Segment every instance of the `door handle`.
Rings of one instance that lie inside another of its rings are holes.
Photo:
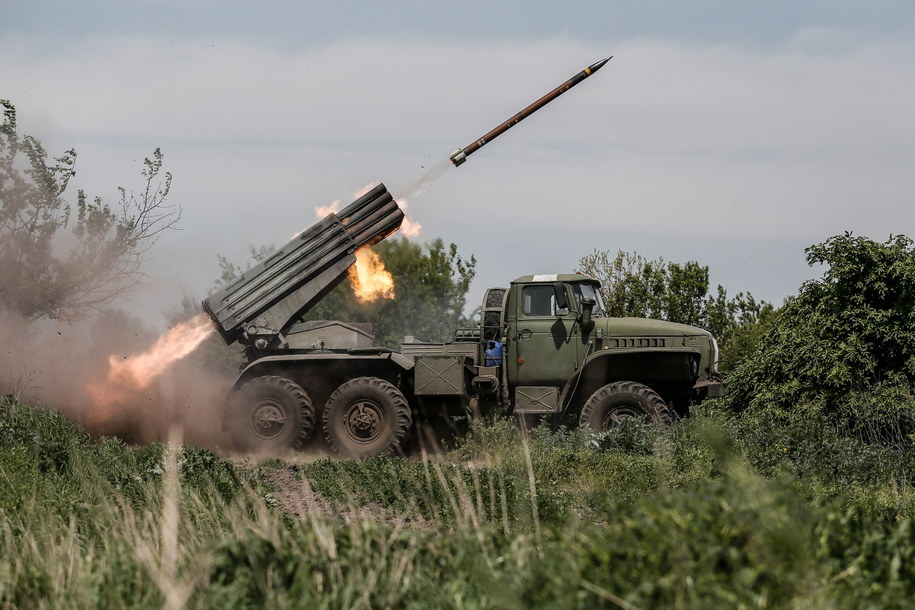
[[[527,329],[524,329],[520,331],[518,335],[518,339],[529,339],[532,335],[533,334],[531,330]]]

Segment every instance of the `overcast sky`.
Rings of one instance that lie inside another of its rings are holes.
[[[141,160],[159,146],[174,177],[171,200],[184,206],[183,230],[163,237],[149,266],[148,289],[134,298],[170,307],[186,292],[202,300],[217,274],[216,253],[243,263],[250,245],[279,244],[315,220],[314,207],[339,199],[346,203],[367,183],[382,181],[409,204],[408,213],[423,226],[422,239],[440,237],[479,259],[471,299],[522,274],[566,272],[592,250],[628,251],[676,262],[696,260],[710,268],[713,282],[778,304],[818,271],[805,266],[804,248],[846,230],[883,241],[891,234],[915,235],[915,5],[910,0],[626,1],[476,1],[388,0],[384,2],[185,0],[0,0],[0,95],[18,106],[20,133],[35,135],[54,155],[74,146],[80,154],[74,186],[115,202],[118,187],[139,188]],[[412,187],[429,169],[586,66],[609,55],[615,56],[599,73],[436,180],[417,198]]]

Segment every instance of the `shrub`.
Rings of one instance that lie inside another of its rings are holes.
[[[872,442],[897,446],[911,445],[915,426],[915,403],[912,399],[912,386],[915,381],[915,252],[911,239],[899,235],[882,244],[846,233],[807,249],[807,263],[826,265],[823,277],[804,283],[797,296],[788,300],[751,357],[746,358],[729,379],[728,405],[734,410],[763,410],[784,413],[801,410],[823,414],[841,429]],[[862,399],[870,393],[881,397],[874,400]]]

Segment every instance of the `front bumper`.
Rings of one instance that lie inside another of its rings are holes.
[[[713,398],[720,398],[725,396],[726,392],[725,386],[720,380],[707,378],[697,382],[694,386],[694,390],[700,395],[700,399]]]

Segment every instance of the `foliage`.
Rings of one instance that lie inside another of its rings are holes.
[[[393,300],[380,301],[366,307],[350,302],[351,311],[358,316],[355,320],[370,322],[374,325],[378,344],[397,348],[405,335],[414,335],[423,341],[442,341],[451,339],[455,329],[464,323],[463,314],[466,303],[466,293],[475,274],[476,259],[472,256],[468,259],[460,255],[455,244],[444,245],[441,239],[435,239],[421,245],[402,238],[385,240],[374,247],[395,280],[397,295]]]
[[[6,486],[0,505],[0,605],[7,607],[247,607],[558,608],[679,607],[907,607],[915,591],[915,496],[912,464],[886,459],[892,452],[824,432],[819,422],[757,421],[715,408],[667,427],[638,423],[598,437],[585,430],[536,429],[526,436],[505,420],[475,421],[471,435],[450,453],[421,459],[383,458],[360,461],[270,462],[238,467],[204,450],[156,444],[134,449],[112,439],[91,440],[57,414],[16,404],[8,398],[0,400],[0,464]],[[274,496],[301,498],[299,488],[266,490],[266,476],[290,471],[314,497],[297,519],[284,511]],[[853,462],[863,459],[860,476],[853,476]]]
[[[706,328],[719,341],[724,368],[730,369],[736,366],[746,352],[754,343],[774,312],[773,306],[765,301],[758,301],[749,293],[741,293],[729,298],[725,289],[719,285],[714,295],[710,293],[709,269],[692,260],[682,264],[668,262],[663,259],[649,260],[636,253],[619,252],[613,257],[609,251],[596,251],[579,259],[578,270],[594,277],[601,282],[601,293],[610,316],[621,317],[629,316],[656,318]]]
[[[34,493],[32,500],[63,510],[81,502],[97,503],[103,498],[92,496],[96,488],[82,486],[80,482],[88,478],[111,486],[104,494],[113,491],[134,506],[145,501],[145,485],[160,480],[163,445],[157,443],[131,448],[124,441],[111,437],[93,440],[74,423],[55,412],[21,406],[10,397],[0,398],[0,468],[7,476],[4,482],[10,485],[0,501],[0,509],[22,508],[22,504],[13,504]],[[180,461],[184,480],[191,487],[197,489],[215,488],[226,499],[240,491],[242,484],[229,464],[204,449],[184,448]],[[9,476],[22,476],[15,483]]]
[[[167,171],[162,178],[163,155],[158,148],[144,162],[142,173],[145,185],[139,194],[119,187],[120,199],[115,210],[99,197],[90,198],[83,190],[77,192],[74,220],[72,206],[63,198],[70,180],[75,175],[76,153],[72,148],[51,159],[37,138],[17,134],[16,109],[8,100],[0,100],[4,115],[0,130],[0,287],[0,307],[17,313],[28,319],[49,318],[74,319],[98,309],[136,284],[141,261],[162,232],[174,227],[180,218],[181,210],[165,202],[171,186],[171,175]]]
[[[767,410],[782,414],[801,409],[823,413],[835,426],[874,442],[911,446],[915,425],[915,252],[911,239],[895,235],[883,243],[845,233],[806,250],[809,265],[825,264],[823,277],[805,282],[796,297],[788,300],[754,352],[730,378],[728,404],[735,409]]]

